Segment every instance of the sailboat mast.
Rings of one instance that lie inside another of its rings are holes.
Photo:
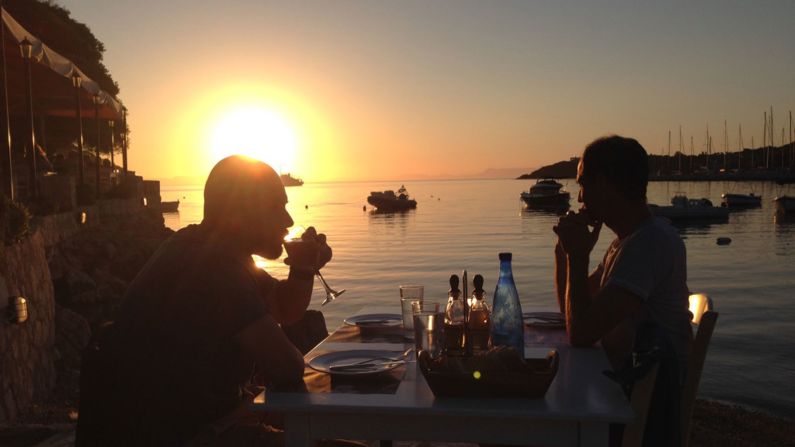
[[[727,166],[728,160],[727,156],[728,150],[728,141],[727,122],[728,121],[724,120],[724,158],[724,167],[723,165],[724,171],[728,170],[728,164]]]
[[[738,155],[738,170],[742,170],[742,155],[744,148],[743,138],[742,133],[742,126],[743,125],[739,124],[739,139],[738,144],[739,142]]]
[[[691,151],[690,164],[690,172],[692,175],[693,171],[693,159],[695,158],[694,155],[694,139],[692,135],[691,136],[691,143],[690,147]]]
[[[670,166],[671,146],[671,131],[669,128],[668,133],[668,153],[666,159],[666,169],[669,175],[670,173]]]
[[[769,154],[769,150],[767,144],[767,140],[768,130],[767,126],[768,124],[767,113],[765,110],[764,115],[764,121],[763,144],[763,150],[766,151],[762,154],[765,158],[765,167],[769,169],[769,162],[768,164]]]
[[[681,127],[681,125],[679,125],[679,141],[678,162],[678,167],[679,175],[683,174],[682,173],[682,161],[683,143]]]
[[[751,168],[752,170],[755,169],[754,158],[755,147],[754,142],[754,138],[752,134],[751,139],[751,149],[750,153],[751,157]]]

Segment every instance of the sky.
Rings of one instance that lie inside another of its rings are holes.
[[[308,181],[377,180],[474,177],[486,169],[528,169],[576,156],[593,139],[611,132],[637,138],[650,153],[667,152],[669,130],[674,152],[679,146],[679,125],[688,153],[692,135],[696,152],[703,150],[708,125],[714,147],[723,148],[726,120],[729,148],[736,150],[740,125],[746,147],[762,144],[763,112],[773,106],[776,144],[780,142],[782,125],[789,140],[789,111],[795,108],[794,1],[529,1],[403,0],[318,1],[198,0],[57,0],[105,44],[104,62],[121,88],[119,97],[130,111],[130,166],[148,179],[206,175],[213,163],[224,155],[240,152],[260,157],[282,172],[290,171]]]

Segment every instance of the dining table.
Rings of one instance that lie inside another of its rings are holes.
[[[285,442],[287,447],[308,447],[317,439],[461,442],[520,445],[567,446],[608,446],[610,425],[631,423],[635,416],[621,387],[603,373],[611,367],[601,347],[571,347],[567,340],[565,329],[542,324],[524,324],[525,351],[541,348],[557,350],[559,360],[557,374],[542,398],[435,397],[415,361],[397,362],[378,374],[339,374],[318,371],[308,365],[322,356],[351,351],[383,351],[397,359],[414,346],[411,333],[406,333],[400,324],[343,324],[305,356],[306,366],[304,377],[306,391],[264,390],[255,397],[250,407],[253,411],[282,413],[284,418]],[[373,315],[400,316],[400,309],[385,307],[366,307],[347,319],[348,323]]]

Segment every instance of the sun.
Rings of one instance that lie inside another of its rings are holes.
[[[212,153],[213,163],[230,155],[237,154],[245,155],[266,162],[278,172],[289,172],[293,169],[298,148],[298,138],[292,123],[276,111],[259,106],[238,106],[223,114],[212,127],[210,138],[210,149]]]

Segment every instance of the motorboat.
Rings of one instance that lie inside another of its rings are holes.
[[[730,208],[742,208],[761,207],[761,196],[751,193],[746,195],[746,194],[725,193],[721,195],[722,201],[722,206]]]
[[[773,201],[776,207],[776,211],[779,213],[795,213],[795,197],[794,197],[784,195],[776,197]]]
[[[562,189],[562,184],[553,179],[541,179],[531,186],[528,192],[522,192],[520,196],[525,203],[529,209],[564,209],[569,207],[570,193]]]
[[[178,212],[178,209],[180,202],[179,200],[175,201],[161,201],[160,204],[160,211],[162,212],[171,213]]]
[[[650,205],[649,207],[653,215],[667,218],[673,221],[694,220],[726,220],[730,210],[726,207],[715,207],[710,200],[705,198],[697,199],[689,199],[685,194],[676,194],[671,201],[671,206],[666,206]]]
[[[299,178],[294,177],[289,173],[281,174],[280,177],[282,183],[285,187],[298,186],[302,186],[304,182]]]
[[[402,185],[397,194],[392,190],[382,191],[384,192],[377,191],[371,192],[367,199],[367,202],[382,212],[387,212],[402,211],[416,208],[417,202],[409,197],[406,188]]]

